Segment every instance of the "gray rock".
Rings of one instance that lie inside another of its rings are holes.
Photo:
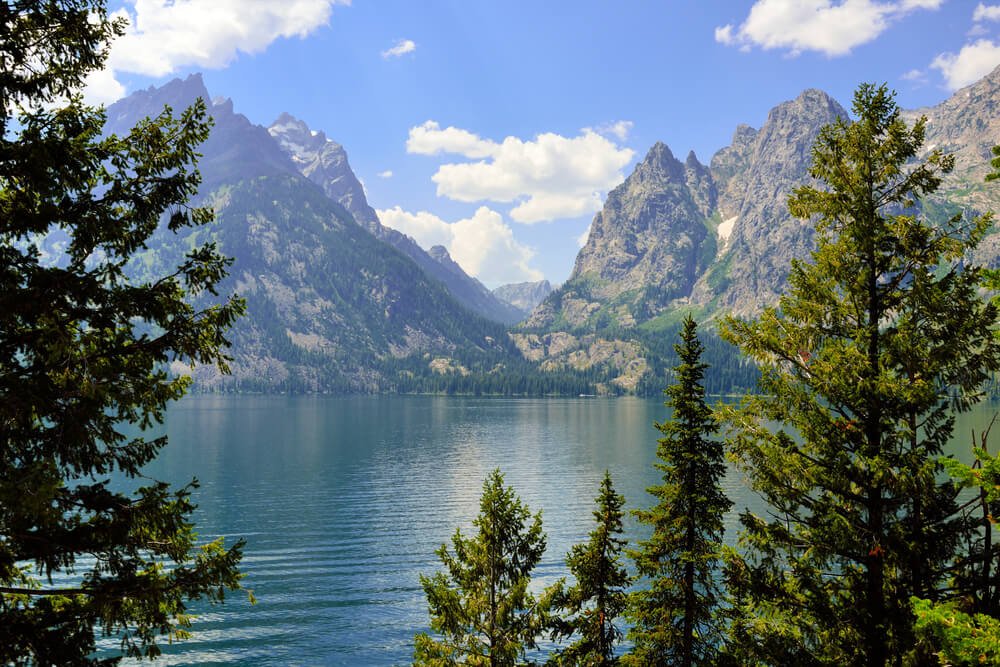
[[[346,152],[341,145],[329,139],[322,131],[313,132],[306,123],[284,112],[267,129],[302,174],[321,187],[328,196],[348,210],[359,224],[380,240],[393,246],[416,262],[427,275],[442,283],[460,304],[479,315],[498,322],[515,323],[524,317],[521,312],[496,298],[487,288],[448,258],[449,263],[442,263],[431,256],[410,237],[394,229],[383,226],[367,200],[362,186],[350,166]]]

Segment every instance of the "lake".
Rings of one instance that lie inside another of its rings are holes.
[[[323,665],[387,665],[411,663],[413,633],[427,629],[429,618],[417,575],[434,573],[440,567],[434,551],[460,527],[468,536],[486,474],[497,466],[533,512],[541,509],[549,547],[533,578],[538,589],[567,574],[563,557],[573,544],[586,540],[593,523],[591,510],[606,468],[631,509],[652,504],[644,489],[660,480],[653,465],[658,435],[652,424],[669,416],[661,401],[640,399],[519,399],[400,396],[363,397],[191,396],[169,409],[166,426],[170,442],[148,474],[180,485],[196,476],[201,482],[195,519],[203,538],[247,539],[242,571],[259,602],[253,607],[238,593],[219,606],[197,605],[192,639],[164,647],[165,656],[156,664]],[[723,484],[735,505],[726,522],[727,542],[736,539],[736,514],[757,502],[733,470]],[[967,457],[970,428],[981,428],[1000,406],[987,403],[959,419],[955,449]],[[630,518],[625,530],[632,541],[642,532]]]

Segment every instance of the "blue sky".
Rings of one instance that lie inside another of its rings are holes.
[[[266,126],[285,110],[342,144],[383,222],[415,237],[422,245],[445,244],[459,263],[489,286],[544,277],[555,283],[566,279],[590,222],[609,189],[620,183],[655,141],[664,141],[681,160],[692,148],[706,165],[714,152],[728,144],[738,123],[760,126],[770,108],[810,87],[822,88],[848,107],[854,88],[862,81],[888,82],[906,109],[935,104],[1000,65],[1000,3],[959,0],[663,0],[490,2],[474,0],[118,0],[109,7],[130,19],[129,34],[114,46],[107,70],[94,78],[88,92],[94,101],[111,101],[126,93],[200,71],[212,95],[232,97],[237,111]]]

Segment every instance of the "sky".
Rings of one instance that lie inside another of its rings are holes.
[[[905,109],[933,105],[1000,66],[1000,3],[965,0],[527,0],[110,0],[109,10],[130,20],[126,35],[114,43],[104,71],[93,74],[86,93],[90,102],[107,103],[136,90],[201,71],[211,95],[232,98],[236,111],[265,126],[287,111],[343,145],[382,222],[414,237],[422,246],[444,245],[463,268],[489,286],[546,278],[555,284],[564,281],[609,190],[620,184],[656,141],[664,141],[681,161],[691,149],[705,165],[716,151],[728,145],[738,124],[760,127],[771,108],[809,88],[822,88],[847,107],[859,82],[888,83]]]

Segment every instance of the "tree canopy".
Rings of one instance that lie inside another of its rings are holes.
[[[663,392],[668,396],[665,405],[673,409],[670,419],[655,426],[664,435],[658,442],[656,467],[663,473],[663,483],[648,489],[658,502],[652,508],[634,512],[638,519],[652,528],[652,534],[630,553],[642,578],[631,596],[627,615],[633,626],[628,636],[636,645],[624,661],[631,665],[672,664],[685,666],[716,664],[717,650],[722,638],[716,611],[722,597],[716,574],[723,534],[723,516],[732,505],[719,486],[725,471],[722,442],[712,437],[717,428],[711,409],[706,405],[703,378],[707,365],[701,361],[702,349],[694,319],[686,317],[675,349],[680,363],[674,368],[676,381]]]
[[[811,176],[819,182],[798,188],[788,202],[792,214],[815,223],[817,246],[810,262],[795,262],[781,303],[749,321],[728,318],[722,332],[762,368],[760,391],[726,412],[731,445],[753,487],[770,506],[770,518],[743,514],[745,557],[732,557],[728,569],[729,585],[744,616],[733,625],[730,643],[745,663],[860,665],[896,664],[914,647],[912,596],[935,600],[947,596],[948,572],[962,535],[971,529],[956,512],[955,489],[941,474],[939,457],[952,432],[955,411],[968,409],[1000,362],[995,307],[980,296],[981,270],[965,259],[989,228],[990,218],[957,215],[939,225],[920,216],[919,201],[936,190],[954,161],[936,149],[918,160],[927,119],[908,126],[886,86],[860,85],[852,104],[855,120],[841,119],[822,130],[813,149]]]
[[[174,271],[143,284],[129,280],[128,264],[161,224],[172,230],[211,222],[212,212],[186,204],[197,191],[196,149],[210,131],[203,102],[173,117],[170,110],[138,124],[127,136],[102,136],[104,110],[84,105],[80,94],[87,76],[102,67],[111,40],[123,32],[122,22],[109,20],[104,2],[79,0],[7,1],[0,4],[0,663],[95,664],[95,630],[119,637],[126,656],[158,655],[157,637],[182,638],[189,623],[187,601],[197,598],[222,599],[226,590],[238,588],[241,542],[226,548],[220,540],[199,546],[191,519],[193,484],[179,489],[142,477],[142,469],[166,444],[166,438],[127,435],[161,421],[167,404],[183,395],[190,380],[168,372],[170,362],[227,366],[225,331],[243,310],[241,300],[231,297],[199,310],[190,304],[195,297],[214,294],[229,262],[210,244],[194,248]],[[137,480],[130,484],[112,484],[112,477]]]
[[[509,667],[523,660],[526,649],[535,647],[537,638],[547,625],[547,599],[538,600],[528,589],[531,573],[544,553],[546,541],[542,528],[540,513],[533,516],[510,487],[506,486],[500,470],[494,470],[484,481],[479,514],[473,522],[476,532],[475,536],[465,537],[457,529],[452,539],[453,553],[444,545],[436,552],[446,570],[429,577],[421,575],[420,581],[427,597],[432,629],[438,636],[421,633],[416,636],[415,664],[424,665],[462,664],[495,667]]]

